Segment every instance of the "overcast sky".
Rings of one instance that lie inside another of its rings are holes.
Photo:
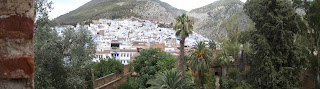
[[[49,13],[49,18],[52,19],[69,12],[73,10],[90,1],[91,0],[48,0],[53,2],[53,5],[52,5],[54,9]],[[183,9],[187,11],[207,5],[218,0],[160,0],[167,3],[174,7],[178,8],[179,9]],[[247,0],[242,0],[240,1],[244,2]]]

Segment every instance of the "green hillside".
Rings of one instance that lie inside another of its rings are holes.
[[[142,4],[146,2],[144,1],[126,1],[129,3],[126,3],[123,5],[116,4],[122,0],[114,0],[112,1],[108,1],[97,3],[91,1],[75,10],[63,15],[56,18],[54,20],[61,24],[74,24],[90,19],[108,18],[111,19],[121,18],[133,16],[139,17],[135,14],[130,12],[130,9],[132,9],[138,4]]]
[[[68,24],[72,24],[73,25],[77,23],[89,20],[103,18],[111,19],[124,18],[130,17],[132,16],[137,17],[141,17],[142,16],[136,13],[137,12],[139,12],[139,10],[135,12],[133,10],[135,8],[143,6],[148,2],[153,2],[157,3],[167,10],[166,12],[168,12],[172,14],[174,16],[176,16],[184,12],[186,12],[185,11],[177,9],[173,7],[166,3],[162,2],[158,0],[111,0],[93,0],[76,9],[66,14],[60,16],[54,19],[56,22],[62,25]],[[145,7],[148,8],[148,6]]]

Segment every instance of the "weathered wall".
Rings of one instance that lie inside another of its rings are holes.
[[[0,0],[0,89],[32,89],[33,87],[34,62],[33,55],[33,29],[34,17],[33,0]]]
[[[94,80],[93,84],[95,89],[116,89],[121,83],[126,81],[127,77],[131,75],[131,73],[129,71],[129,65],[125,65],[124,68],[123,73],[119,74],[117,74],[113,73],[105,76],[98,79],[92,79]]]

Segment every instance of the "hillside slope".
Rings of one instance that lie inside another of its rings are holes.
[[[174,18],[183,13],[187,13],[187,15],[191,17],[194,21],[194,30],[198,33],[202,35],[211,39],[221,38],[227,36],[227,32],[223,27],[223,22],[228,19],[234,14],[238,14],[238,18],[240,19],[240,30],[245,30],[245,23],[249,21],[249,17],[244,14],[243,5],[245,4],[239,0],[220,0],[199,8],[194,9],[188,12],[176,8],[166,3],[159,0],[91,0],[91,1],[80,7],[66,14],[60,16],[54,19],[57,22],[61,24],[74,24],[85,21],[89,20],[93,20],[103,18],[112,19],[123,18],[127,18],[132,16],[157,22],[170,23],[174,23],[175,19]]]
[[[186,11],[178,9],[175,8],[166,3],[162,2],[158,0],[91,0],[91,1],[76,9],[66,14],[60,16],[54,19],[57,22],[61,24],[75,24],[83,21],[102,18],[114,19],[131,17],[132,16],[140,18],[145,19],[161,22],[170,23],[174,22],[174,18],[179,15],[186,12]]]
[[[219,0],[221,1],[217,1],[205,6],[198,8],[194,9],[187,13],[188,16],[192,17],[195,23],[194,28],[195,31],[200,34],[211,39],[213,39],[225,37],[227,36],[227,32],[226,31],[224,27],[223,29],[223,23],[224,21],[229,19],[233,14],[237,14],[240,20],[239,24],[240,30],[245,30],[245,24],[248,20],[249,22],[249,17],[245,14],[244,13],[243,7],[244,3],[239,0]]]

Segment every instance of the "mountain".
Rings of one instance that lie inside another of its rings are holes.
[[[223,23],[224,21],[229,19],[232,15],[237,14],[239,19],[239,24],[240,30],[245,30],[245,23],[249,21],[249,17],[245,14],[243,9],[244,3],[239,0],[220,0],[199,8],[194,9],[187,13],[187,15],[194,19],[194,30],[198,33],[204,36],[210,38],[208,39],[213,39],[225,37],[227,36],[227,33],[224,27],[223,28]]]
[[[143,19],[146,19],[158,22],[167,23],[172,23],[175,21],[174,18],[179,15],[186,12],[186,11],[175,8],[168,4],[164,2],[162,2],[158,0],[91,0],[91,1],[68,13],[60,16],[54,19],[57,23],[64,24],[74,24],[85,21],[93,20],[101,18],[115,19],[120,18],[127,18],[132,16]]]
[[[61,24],[75,24],[80,22],[93,20],[103,18],[113,19],[122,18],[127,18],[133,16],[138,18],[145,19],[157,22],[166,23],[166,24],[170,23],[170,24],[175,22],[174,18],[183,13],[187,13],[187,15],[191,17],[195,23],[194,24],[194,31],[210,39],[222,38],[227,36],[227,32],[223,26],[223,22],[229,19],[232,15],[237,14],[240,20],[239,24],[240,30],[245,30],[245,23],[249,21],[249,17],[245,14],[243,9],[244,3],[239,0],[220,0],[199,8],[194,9],[188,12],[175,8],[168,4],[159,0],[91,0],[91,1],[76,9],[66,14],[60,16],[54,19],[57,22]]]

